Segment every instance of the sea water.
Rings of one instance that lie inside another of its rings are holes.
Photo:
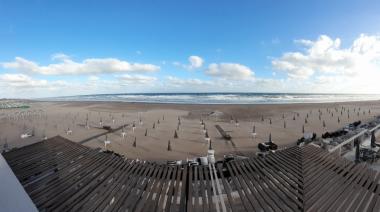
[[[160,103],[192,104],[280,104],[303,103],[314,103],[337,102],[359,101],[372,100],[380,100],[380,94],[314,94],[280,93],[127,93],[123,94],[99,94],[89,95],[71,96],[47,98],[43,100],[58,101],[103,101],[126,102]]]

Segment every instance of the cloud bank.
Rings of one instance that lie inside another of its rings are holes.
[[[219,64],[213,63],[208,66],[208,68],[205,72],[208,76],[215,77],[224,79],[237,80],[248,80],[253,79],[254,73],[249,67],[240,64],[234,63],[221,63]]]
[[[296,40],[296,42],[307,49],[302,52],[286,52],[279,58],[273,60],[272,65],[274,69],[284,73],[291,79],[296,79],[309,80],[317,90],[324,92],[360,92],[371,93],[380,92],[380,89],[376,85],[380,76],[380,36],[362,34],[357,38],[347,48],[343,48],[339,38],[333,39],[326,35],[321,35],[316,41],[308,40]]]
[[[189,56],[188,60],[189,62],[189,64],[182,64],[178,62],[174,62],[173,65],[189,70],[192,70],[197,69],[203,66],[204,62],[204,59],[199,56],[192,55],[194,56]]]
[[[299,78],[306,79],[316,74],[329,74],[349,76],[355,77],[361,73],[369,70],[379,69],[380,51],[380,36],[369,36],[361,34],[359,38],[357,38],[349,48],[341,48],[341,41],[339,38],[333,39],[325,35],[321,35],[316,41],[306,40],[301,40],[295,41],[308,49],[304,52],[288,52],[283,54],[283,56],[272,61],[273,67],[278,70],[283,71],[291,78]]]
[[[2,67],[6,69],[12,69],[17,71],[31,74],[54,75],[76,75],[93,74],[116,73],[130,72],[131,73],[140,73],[155,72],[161,69],[160,67],[155,65],[150,64],[132,63],[114,58],[92,58],[86,59],[81,62],[76,62],[71,59],[67,56],[63,54],[57,54],[52,57],[53,60],[58,60],[58,63],[55,63],[44,66],[39,65],[35,62],[26,59],[21,57],[16,57],[14,61],[1,63]]]
[[[36,62],[18,56],[12,61],[0,62],[0,68],[4,68],[0,73],[0,97],[31,97],[107,93],[140,92],[298,92],[331,93],[380,93],[379,81],[380,77],[380,36],[362,34],[350,43],[345,43],[339,38],[333,38],[326,35],[320,35],[315,40],[301,39],[294,41],[294,48],[299,50],[283,52],[279,57],[271,58],[269,68],[259,71],[241,63],[227,62],[210,63],[206,65],[202,57],[193,55],[188,58],[189,64],[176,64],[180,69],[195,70],[199,69],[203,71],[177,72],[160,71],[161,67],[147,63],[134,63],[114,58],[88,58],[79,62],[75,61],[65,54],[56,54],[51,57],[53,63],[46,65],[40,65]]]

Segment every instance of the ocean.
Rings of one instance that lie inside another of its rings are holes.
[[[61,97],[45,98],[42,100],[57,101],[101,101],[124,102],[163,103],[190,104],[280,104],[303,103],[314,103],[337,102],[359,101],[372,100],[380,100],[380,94],[313,94],[279,93],[140,93],[128,94],[99,94],[89,95],[69,96]]]

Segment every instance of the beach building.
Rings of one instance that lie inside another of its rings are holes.
[[[358,164],[324,150],[314,145],[296,146],[268,154],[264,157],[234,158],[204,165],[169,165],[131,159],[109,152],[102,152],[58,136],[34,144],[2,153],[5,159],[2,163],[11,169],[1,169],[0,174],[8,173],[7,179],[14,182],[2,187],[0,191],[2,198],[14,198],[12,202],[21,202],[26,205],[16,205],[20,207],[26,207],[32,211],[36,208],[41,211],[91,211],[95,210],[109,211],[113,210],[146,211],[309,211],[349,211],[353,210],[364,211],[380,211],[380,173],[368,168],[365,164]],[[4,195],[15,190],[19,191],[16,196],[8,197]],[[11,211],[6,209],[1,211]]]

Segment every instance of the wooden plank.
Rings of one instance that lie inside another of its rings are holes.
[[[256,208],[257,208],[257,206],[255,207],[257,201],[258,204],[259,202],[259,206],[258,210],[271,211],[280,211],[280,209],[276,206],[270,205],[275,202],[271,202],[269,197],[266,192],[265,185],[263,185],[263,181],[261,185],[260,186],[257,182],[256,174],[253,173],[247,174],[242,172],[245,167],[242,168],[242,164],[234,161],[234,162],[231,161],[230,163],[235,173],[239,172],[242,177],[243,185],[244,187],[248,187],[250,191],[245,193],[248,198],[251,202],[252,205]]]
[[[372,201],[372,198],[376,195],[375,191],[376,187],[378,187],[380,179],[380,173],[378,172],[376,172],[376,177],[372,183],[363,199],[363,200],[358,209],[358,211],[367,211],[369,206]],[[379,188],[378,189],[379,191]]]
[[[172,203],[170,207],[170,211],[178,211],[178,206],[177,201],[180,196],[180,190],[181,178],[183,171],[182,166],[177,166],[177,175],[175,180],[175,184],[173,188],[174,189],[173,192]]]
[[[42,208],[46,208],[50,209],[56,205],[62,204],[64,201],[75,193],[81,188],[91,182],[97,177],[105,171],[106,171],[109,166],[117,162],[117,158],[112,158],[104,164],[97,167],[97,168],[92,171],[87,173],[83,176],[78,177],[80,178],[75,179],[73,184],[64,188],[59,191],[61,192],[53,192],[49,198],[43,198],[41,202],[39,204]],[[46,197],[45,195],[41,197]]]
[[[204,212],[208,211],[209,206],[208,205],[208,201],[206,199],[206,190],[204,178],[204,173],[203,166],[199,166],[198,168],[199,174],[199,182],[201,187],[200,191],[201,197],[202,208]]]
[[[349,184],[342,180],[341,175],[337,175],[339,176],[333,178],[336,180],[333,180],[325,186],[325,189],[319,191],[319,192],[314,196],[318,198],[311,206],[307,208],[308,211],[312,211],[318,208],[318,210],[325,207],[326,204],[334,193],[340,192],[342,187],[345,188],[345,185]],[[360,174],[365,168],[366,167],[361,166],[360,169],[354,171],[354,169],[344,178],[342,179],[351,179],[351,180],[347,182],[350,182],[356,178],[356,176]]]
[[[102,185],[101,185],[84,199],[79,203],[75,204],[70,210],[74,211],[85,210],[89,210],[91,206],[92,207],[96,207],[99,208],[101,203],[108,197],[113,196],[115,192],[114,192],[117,187],[121,186],[121,181],[128,178],[131,173],[133,173],[136,167],[136,163],[133,161],[127,161],[124,163],[128,164],[126,168],[124,168],[122,172],[117,172],[117,176],[110,182],[109,180],[104,181]],[[105,187],[109,188],[105,190],[104,189]]]
[[[174,193],[174,189],[175,179],[177,175],[178,170],[178,166],[177,166],[175,167],[174,168],[174,172],[172,174],[172,178],[171,176],[170,180],[171,178],[170,183],[168,190],[167,194],[166,192],[167,198],[165,207],[165,211],[169,211],[171,210],[171,206],[173,199]]]
[[[99,187],[104,182],[104,181],[112,179],[113,177],[117,177],[120,173],[122,173],[117,170],[122,169],[127,165],[129,165],[122,160],[120,160],[115,162],[115,165],[111,166],[112,167],[105,170],[105,171],[94,180],[90,181],[88,184],[82,187],[77,187],[75,188],[79,190],[76,192],[67,199],[60,205],[55,205],[49,208],[49,209],[57,211],[67,211],[79,202],[81,201],[92,193],[92,191]]]
[[[351,185],[349,185],[348,189],[344,191],[344,195],[340,195],[340,197],[346,196],[347,202],[351,204],[352,204],[351,209],[356,210],[359,206],[365,195],[365,194],[368,190],[367,188],[371,182],[373,182],[375,174],[373,170],[367,170],[369,171],[365,171],[365,174],[358,183],[351,183]],[[341,202],[338,198],[336,201],[337,203],[333,203],[335,204],[329,208],[337,208],[337,205]]]
[[[315,210],[332,211],[351,210],[364,211],[375,211],[380,209],[380,191],[379,187],[380,175],[361,165],[356,165],[336,155],[330,155],[322,149],[313,146],[293,147],[270,154],[263,158],[238,159],[220,164],[216,164],[216,169],[204,166],[172,166],[127,160],[111,154],[102,153],[60,137],[56,137],[47,141],[41,142],[6,153],[5,156],[12,169],[22,182],[26,190],[40,210],[78,211],[202,211],[228,210],[226,211],[307,211]],[[222,172],[225,164],[226,171]]]
[[[74,168],[74,167],[70,166],[70,171],[69,169],[64,173],[57,173],[57,178],[54,178],[54,181],[51,181],[43,186],[38,187],[37,186],[35,190],[29,192],[29,194],[34,200],[38,201],[39,197],[40,196],[54,196],[54,194],[52,195],[50,193],[59,191],[61,191],[57,189],[60,188],[64,189],[68,186],[72,184],[73,180],[83,175],[88,174],[98,167],[98,162],[104,163],[108,161],[109,161],[110,157],[104,156],[100,156],[93,160],[89,159],[89,160],[85,162],[89,165],[84,167],[86,168],[81,169],[81,166],[75,166],[75,170],[72,172]]]
[[[163,170],[161,165],[156,165],[155,166],[152,176],[147,177],[146,182],[144,187],[143,185],[139,196],[137,196],[136,201],[135,199],[134,205],[131,206],[133,212],[134,211],[138,212],[142,211],[143,206],[145,205],[148,200],[148,196],[152,191],[153,188],[158,180],[159,176]]]
[[[208,166],[202,166],[204,175],[204,179],[205,179],[207,195],[208,203],[208,211],[213,211],[215,210],[212,195],[212,188],[210,180],[210,175],[209,171]]]
[[[298,207],[302,207],[302,204],[297,201],[293,193],[289,193],[288,189],[283,189],[283,187],[278,185],[278,183],[272,180],[271,176],[264,172],[264,167],[260,167],[256,160],[248,160],[246,168],[250,169],[251,173],[255,168],[257,175],[261,178],[256,177],[255,179],[259,182],[264,181],[267,187],[261,186],[263,193],[260,194],[265,194],[264,199],[273,210],[277,211],[281,211],[281,209],[285,211],[297,211]],[[250,174],[249,176],[255,177],[255,175]]]
[[[224,165],[220,164],[217,164],[217,168],[219,172],[223,186],[224,192],[226,193],[228,201],[227,206],[226,204],[227,209],[234,211],[238,211],[236,207],[235,206],[234,201],[231,195],[232,191],[228,182],[225,178],[224,174],[223,173],[222,166]]]
[[[228,133],[224,131],[222,127],[219,125],[215,125],[216,129],[217,129],[224,139],[231,140],[232,137]]]
[[[265,161],[266,160],[257,159],[256,162],[261,165],[262,168],[265,175],[272,176],[276,181],[280,182],[280,184],[284,190],[286,190],[290,192],[294,195],[294,198],[296,198],[300,201],[303,201],[303,197],[298,191],[298,184],[288,178],[287,175],[280,170],[277,170],[269,169]]]
[[[179,210],[181,211],[185,211],[187,208],[186,204],[187,204],[188,200],[187,202],[188,194],[187,196],[188,190],[188,178],[192,178],[188,176],[188,170],[189,166],[186,165],[181,167],[184,169],[183,172],[181,180],[181,189],[180,204]]]
[[[341,195],[337,198],[336,199],[334,204],[330,207],[329,207],[328,211],[340,211],[345,210],[348,208],[352,208],[353,210],[352,206],[360,206],[356,203],[355,202],[356,200],[361,199],[360,192],[352,192],[356,190],[356,189],[360,190],[362,185],[360,185],[366,178],[363,177],[359,183],[360,184],[352,183],[348,186],[347,190],[345,190],[345,194],[343,195]]]
[[[309,207],[313,205],[317,201],[318,201],[320,197],[324,195],[331,188],[337,186],[337,183],[341,180],[343,175],[347,174],[351,169],[353,166],[353,170],[355,170],[359,167],[354,167],[353,164],[349,164],[349,166],[345,167],[344,167],[338,172],[342,173],[340,175],[336,174],[335,175],[331,175],[322,179],[320,183],[313,188],[315,189],[310,190],[310,192],[304,194],[306,199],[305,204],[305,211]]]
[[[161,166],[161,170],[162,174],[157,175],[160,176],[156,179],[155,184],[152,189],[147,198],[149,200],[148,203],[144,204],[143,209],[141,210],[149,212],[153,210],[156,208],[152,208],[152,205],[158,200],[159,196],[160,186],[162,186],[163,182],[164,181],[168,171],[168,166]],[[153,199],[154,198],[156,199]]]
[[[230,164],[231,163],[226,163],[227,167],[232,179],[232,181],[234,184],[242,201],[244,207],[246,211],[259,211],[263,209],[258,205],[248,201],[246,196],[243,193],[243,185],[241,185],[239,180],[238,179],[238,174],[235,173],[232,168]],[[248,191],[244,191],[245,194]],[[255,208],[255,209],[253,208],[254,206]]]
[[[153,165],[148,163],[141,163],[143,164],[138,167],[138,174],[136,174],[132,175],[132,179],[128,180],[126,184],[122,187],[122,192],[118,192],[116,197],[115,195],[114,200],[114,202],[112,198],[110,202],[113,202],[112,206],[113,210],[115,210],[119,211],[124,205],[128,205],[130,200],[137,188],[135,187],[141,182],[144,177],[150,173],[153,169],[152,170]],[[102,211],[106,209],[108,208],[106,207],[111,207],[111,205],[109,205],[102,209],[101,208]]]
[[[156,202],[155,207],[159,211],[164,211],[165,207],[166,207],[167,203],[164,202],[166,198],[166,193],[169,188],[168,186],[171,180],[171,177],[175,168],[176,167],[169,166],[169,170],[165,180],[163,184],[162,185],[159,195],[159,199],[158,197],[155,202]]]
[[[188,182],[187,189],[188,187],[187,196],[187,204],[186,211],[191,212],[193,211],[193,180],[193,172],[194,166],[189,166],[188,170],[189,170]]]
[[[195,196],[194,207],[194,211],[198,211],[199,205],[199,186],[200,184],[198,178],[198,167],[200,166],[194,166],[194,190]]]
[[[345,174],[351,170],[351,168],[355,169],[359,168],[354,166],[354,164],[347,164],[349,165],[345,167],[341,167],[337,166],[336,170],[326,170],[324,171],[328,174],[318,182],[317,180],[311,189],[310,187],[310,191],[304,194],[306,199],[307,199],[307,202],[311,201],[316,198],[318,198],[318,194],[322,194],[327,191],[326,190],[331,188],[331,186],[336,186],[336,185],[333,180],[338,180],[343,178],[340,177]],[[337,173],[341,172],[340,173],[340,174]]]
[[[140,175],[142,176],[137,180],[137,182],[128,195],[124,202],[118,210],[121,211],[125,211],[128,209],[133,211],[134,208],[137,201],[140,197],[141,196],[146,185],[149,181],[149,176],[151,176],[151,174],[158,170],[156,169],[157,165],[156,164],[152,164],[149,169],[149,172],[144,175]]]
[[[64,166],[60,167],[57,167],[57,169],[53,169],[51,174],[47,175],[39,174],[41,175],[36,176],[36,178],[28,180],[23,182],[23,185],[25,189],[28,193],[33,193],[33,192],[54,182],[55,180],[65,178],[69,174],[73,174],[73,172],[69,170],[71,170],[75,167],[84,166],[86,166],[86,162],[87,164],[92,162],[92,163],[96,162],[96,160],[92,161],[88,159],[93,158],[94,158],[94,156],[98,154],[97,152],[93,151],[92,151],[87,154],[81,155],[84,157],[79,157],[67,162]]]
[[[110,210],[114,208],[116,208],[117,202],[122,196],[136,177],[143,173],[146,169],[147,168],[147,164],[141,164],[141,162],[134,161],[131,169],[118,181],[110,188],[108,192],[104,193],[100,193],[101,197],[94,199],[96,201],[89,201],[82,207],[84,208],[88,211],[96,211],[94,210],[105,211]]]

